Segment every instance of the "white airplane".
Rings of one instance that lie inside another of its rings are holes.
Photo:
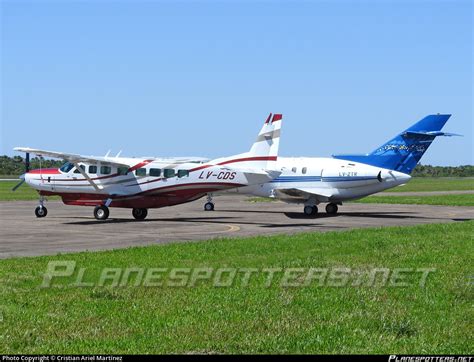
[[[36,217],[45,217],[48,213],[43,201],[46,196],[59,195],[65,204],[70,205],[93,206],[95,219],[104,220],[109,217],[109,207],[131,208],[133,217],[139,220],[145,219],[149,209],[175,205],[196,200],[212,192],[267,182],[278,176],[281,172],[275,168],[278,154],[282,115],[276,114],[272,117],[268,117],[250,151],[230,157],[216,159],[211,161],[197,158],[143,158],[101,157],[87,156],[20,147],[13,149],[26,153],[26,172],[21,177],[22,181],[14,187],[15,191],[24,181],[38,191],[40,196],[39,205],[35,211]],[[45,169],[29,170],[29,154],[63,159],[67,161],[60,169]],[[205,210],[212,210],[214,205],[209,201],[205,206]]]
[[[330,158],[292,158],[278,157],[277,168],[282,171],[281,175],[274,179],[258,185],[251,185],[229,191],[251,195],[274,198],[290,203],[304,204],[304,215],[316,215],[318,211],[317,204],[326,203],[326,213],[334,216],[338,211],[338,205],[342,205],[343,201],[359,199],[369,195],[407,183],[411,178],[410,174],[432,142],[438,136],[460,136],[456,134],[440,132],[450,116],[437,114],[427,116],[369,154],[361,155],[337,155]]]

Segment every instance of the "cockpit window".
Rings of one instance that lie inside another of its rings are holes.
[[[73,167],[74,169],[74,164],[70,163],[71,162],[66,162],[62,167],[61,165],[60,171],[64,173],[68,173]]]

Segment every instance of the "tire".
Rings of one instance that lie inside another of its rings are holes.
[[[214,211],[214,204],[210,202],[206,203],[204,206],[204,210],[207,211]]]
[[[98,220],[106,220],[109,216],[109,210],[107,206],[102,205],[100,206],[96,206],[94,210],[94,217]]]
[[[47,208],[43,206],[38,206],[35,210],[35,214],[37,218],[42,218],[47,216]]]
[[[318,209],[317,206],[305,206],[303,211],[306,216],[313,216],[317,214],[318,213]]]
[[[338,205],[333,203],[330,203],[326,205],[326,213],[330,215],[336,215],[338,211]]]
[[[133,208],[132,210],[132,214],[135,219],[138,220],[144,220],[147,216],[148,212],[146,208]]]

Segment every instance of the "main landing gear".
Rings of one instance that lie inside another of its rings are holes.
[[[317,215],[318,211],[318,209],[316,205],[308,205],[304,207],[304,214],[307,216],[313,216]]]
[[[39,206],[37,206],[35,210],[35,214],[37,218],[42,218],[47,216],[47,209],[44,205],[44,199],[42,195],[39,200]]]
[[[318,209],[316,205],[306,205],[303,211],[306,216],[313,216],[317,215],[318,211]],[[338,210],[338,205],[335,203],[330,203],[328,204],[327,204],[325,209],[327,214],[332,216],[337,214]]]
[[[101,206],[96,206],[94,209],[94,217],[98,220],[106,220],[109,216],[110,214],[109,209],[108,207],[104,205],[99,205]]]
[[[144,220],[147,216],[148,212],[146,208],[133,208],[132,210],[132,214],[135,219],[138,220]]]
[[[334,203],[330,203],[326,205],[326,213],[329,215],[336,215],[338,211],[338,205]]]
[[[212,194],[208,194],[207,197],[207,201],[205,205],[204,206],[204,210],[207,211],[214,211],[215,206],[213,202],[212,201]]]

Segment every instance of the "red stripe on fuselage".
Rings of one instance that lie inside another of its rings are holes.
[[[37,169],[31,170],[26,174],[46,174],[50,175],[55,174],[60,174],[62,173],[58,170],[60,169],[48,168],[46,169]]]
[[[152,160],[144,160],[144,161],[134,166],[129,168],[128,171],[128,172],[132,172],[135,171],[135,170],[147,165],[148,164],[154,161]]]

